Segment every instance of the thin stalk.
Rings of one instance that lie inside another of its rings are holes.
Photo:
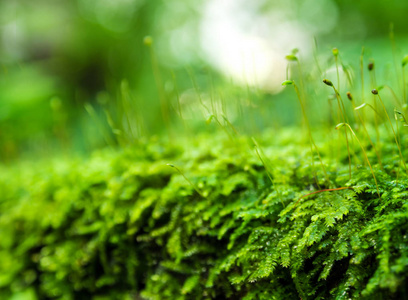
[[[210,88],[210,92],[211,108],[214,113],[216,111],[215,106],[215,96],[214,87],[214,83],[210,69],[209,71],[208,69],[207,73],[209,81]]]
[[[213,114],[211,114],[209,118],[206,122],[209,124],[213,118],[216,122],[227,135],[230,140],[236,145],[237,145],[235,140],[234,138],[227,129],[224,125],[222,125],[218,118]]]
[[[239,135],[237,130],[236,129],[224,114],[222,114],[222,116],[224,120],[231,128],[236,135]]]
[[[359,110],[356,110],[355,102],[353,98],[352,98],[351,102],[354,110],[356,113],[359,119],[365,133],[371,145],[374,150],[376,155],[381,169],[383,170],[382,162],[379,154],[375,146],[370,137],[367,129],[364,122],[363,118],[360,113]]]
[[[273,186],[275,187],[274,184],[274,182],[271,176],[270,172],[267,167],[267,166],[261,156],[258,150],[258,148],[256,145],[254,148],[256,153],[258,157],[261,161],[264,167],[268,177],[270,180]]]
[[[404,103],[407,99],[406,94],[406,84],[405,71],[403,66],[402,68],[402,72],[403,88],[403,101]],[[408,102],[407,103],[408,105]]]
[[[335,55],[336,72],[337,74],[337,90],[340,91],[340,77],[339,72],[338,59],[338,55]]]
[[[201,197],[206,198],[192,182],[183,174],[179,168],[172,164],[167,164],[167,166],[171,167],[176,169],[179,174],[182,175],[182,176],[194,189]]]
[[[341,109],[340,102],[342,105],[344,110],[344,105],[339,93],[334,86],[333,84],[332,87],[336,95],[338,106],[344,123],[348,122],[347,118],[345,115],[345,110],[343,114],[343,112],[342,107]],[[351,179],[351,161],[350,148],[349,144],[347,131],[345,127],[345,133],[347,149],[348,153],[349,165],[349,179]]]
[[[377,95],[379,99],[381,104],[382,104],[383,109],[386,115],[392,130],[394,135],[395,141],[397,145],[399,152],[400,157],[402,162],[404,166],[405,171],[408,173],[408,170],[404,159],[402,153],[401,148],[398,141],[397,136],[395,132],[390,118],[387,112],[384,104],[377,90]]]
[[[94,121],[102,134],[105,140],[105,141],[109,147],[114,148],[115,146],[114,140],[111,137],[107,132],[106,128],[104,126],[100,120],[95,110],[90,103],[85,103],[84,106],[85,109]]]
[[[389,36],[391,44],[392,54],[393,58],[393,62],[395,70],[395,74],[397,79],[400,77],[399,74],[398,70],[397,55],[397,49],[395,39],[394,28],[394,24],[392,23],[390,23],[389,32]],[[405,98],[405,90],[403,86],[402,91],[403,95],[403,101]],[[400,89],[401,88],[399,79],[398,81],[398,85]],[[404,71],[402,68],[402,74],[404,77]]]
[[[371,84],[374,88],[376,85],[376,80],[374,70],[374,63],[372,62],[370,62],[368,66],[370,75]],[[380,145],[379,123],[379,119],[377,115],[374,115],[374,119],[376,135],[377,144]],[[373,97],[375,111],[378,111],[377,106],[377,102],[374,96]]]
[[[254,105],[252,100],[251,91],[248,81],[246,81],[246,87],[247,101],[246,106],[247,104],[247,115],[248,117],[244,119],[247,119],[247,127],[253,134],[256,130],[256,125],[254,117],[254,108],[253,110]]]
[[[175,71],[171,71],[171,73],[173,81],[174,89],[176,97],[177,103],[177,109],[175,109],[181,121],[183,127],[185,131],[185,135],[190,137],[192,136],[192,132],[191,128],[188,123],[185,119],[183,115],[183,110],[180,97],[179,87],[178,87],[176,74],[173,72]]]
[[[333,85],[333,88],[335,92],[337,100],[341,103],[342,109],[341,109],[339,105],[339,108],[341,112],[341,114],[344,120],[346,120],[347,123],[348,121],[348,119],[345,108],[344,103],[341,96],[340,97],[340,93]]]
[[[315,37],[314,36],[313,51],[313,56],[318,70],[320,75],[324,74],[323,73],[318,60],[317,57],[318,48],[317,45],[317,41]]]
[[[396,183],[398,186],[398,182],[401,166],[401,159],[398,164],[397,174],[396,179]],[[396,116],[395,120],[396,118],[396,127],[397,135],[400,142],[399,126],[398,125],[398,119]]]
[[[365,98],[364,93],[364,47],[362,47],[362,51],[360,57],[360,67],[361,85],[361,99],[363,103]],[[366,120],[364,111],[362,116],[363,120]]]
[[[165,124],[170,131],[170,119],[167,98],[163,87],[161,75],[158,61],[153,45],[153,39],[150,37],[145,37],[144,42],[144,43],[149,49],[150,56],[153,73],[158,91],[159,93],[160,104],[162,116]]]
[[[398,124],[399,119],[400,120],[404,123],[403,126],[404,127],[408,127],[408,123],[406,118],[404,114],[404,113],[399,111],[394,108],[394,116],[396,120],[397,124]],[[399,134],[398,132],[398,134],[400,145],[401,147],[402,140],[401,142],[401,138]]]
[[[328,134],[332,134],[331,129],[330,131],[331,126],[335,124],[335,115],[332,103],[332,99],[330,98],[328,99],[329,105],[329,114],[328,125],[329,130]],[[337,147],[336,147],[331,143],[330,142],[331,156],[333,160],[335,156],[338,159],[336,160],[340,160],[340,149]]]
[[[208,120],[207,119],[207,123],[210,123],[212,119],[215,119],[216,123],[222,128],[232,142],[235,144],[235,140],[234,139],[225,127],[226,126],[223,126],[215,114],[216,112],[211,113],[210,109],[208,107],[203,101],[199,90],[198,85],[192,72],[190,71],[192,70],[187,69],[187,71],[192,82],[192,83],[197,95],[197,97],[199,101],[202,106],[210,116]]]
[[[355,108],[355,110],[358,110],[363,109],[361,108],[368,106],[366,107],[370,107],[370,108],[379,118],[383,118],[382,117],[379,113],[371,104],[367,103],[363,103],[363,104]]]
[[[131,112],[134,117],[134,113],[132,111],[131,103],[133,103],[136,101],[132,101],[128,83],[127,81],[122,81],[120,87],[121,95],[122,113],[125,118],[123,119],[125,119],[129,134],[132,140],[132,142],[136,142],[138,133],[136,131],[135,133],[134,123],[138,124],[137,119],[132,117],[130,114]]]
[[[181,106],[180,97],[177,84],[176,76],[174,72],[175,71],[171,71],[172,79],[173,79],[173,83],[175,91],[177,101],[177,105],[178,111],[179,116],[185,126],[185,122],[183,117],[182,110]]]
[[[270,180],[272,184],[274,190],[276,190],[280,200],[283,207],[284,209],[285,207],[285,206],[282,199],[282,195],[279,189],[276,188],[274,181],[270,172],[268,169],[267,165],[260,154],[261,153],[257,150],[260,149],[260,148],[257,142],[253,137],[252,139],[255,145],[255,151],[258,157],[261,161],[264,167],[268,177]]]
[[[306,101],[306,94],[304,84],[303,74],[301,65],[299,60],[297,60],[298,69],[300,81],[300,88],[302,92],[303,99]]]
[[[330,182],[325,168],[319,151],[317,146],[314,141],[313,137],[311,133],[310,123],[309,123],[304,105],[299,92],[297,85],[293,82],[294,87],[300,104],[301,106],[302,113],[306,124],[310,142],[310,145],[312,153],[312,166],[314,170],[314,172],[316,172],[314,168],[313,150],[313,146],[314,147],[317,154],[324,173],[327,183],[329,183]],[[319,186],[318,182],[315,183]],[[317,177],[316,180],[317,181]]]
[[[384,85],[385,88],[389,89],[393,96],[393,97],[395,100],[398,107],[402,108],[403,105],[402,104],[398,98],[396,94],[392,88],[388,85]]]
[[[363,152],[363,153],[368,164],[375,182],[377,193],[380,199],[381,199],[381,197],[379,191],[377,180],[376,178],[370,162],[369,162],[367,154],[363,146],[358,138],[348,123],[341,123],[336,126],[336,129],[338,129],[343,126],[347,126],[351,132],[353,136],[354,136]]]
[[[226,107],[225,99],[221,91],[219,91],[220,100],[221,108],[222,113],[227,116]]]
[[[239,132],[238,131],[235,127],[229,120],[227,116],[226,105],[224,97],[222,93],[220,92],[219,91],[220,104],[221,112],[221,116],[224,120],[229,126],[232,130],[236,136],[239,136]]]
[[[205,109],[207,114],[210,114],[210,110],[207,105],[203,102],[198,85],[195,79],[193,72],[188,68],[186,69],[192,83],[198,99],[201,105]]]
[[[363,103],[363,104],[359,106],[354,108],[354,110],[359,110],[367,106],[368,107],[374,112],[375,116],[377,116],[380,120],[382,117],[379,113],[371,104],[367,103]],[[378,150],[376,150],[376,154],[379,156],[377,157],[381,157],[381,145],[378,141],[377,143],[378,149],[376,148],[374,148]],[[380,162],[382,160],[379,160],[379,164]],[[380,165],[382,165],[381,163]]]

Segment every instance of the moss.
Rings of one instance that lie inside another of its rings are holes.
[[[347,152],[342,160],[346,164],[330,161],[329,146],[321,142],[323,157],[331,182],[328,187],[321,170],[316,173],[323,188],[352,187],[348,189],[317,193],[298,199],[317,190],[307,152],[308,146],[293,138],[296,132],[289,130],[277,134],[265,133],[260,142],[263,156],[267,161],[269,174],[246,138],[236,139],[234,143],[220,136],[198,136],[193,142],[180,140],[177,148],[158,141],[150,141],[125,150],[99,152],[88,160],[59,160],[25,163],[15,167],[2,168],[0,178],[0,295],[2,299],[18,296],[28,299],[134,299],[140,297],[147,299],[297,299],[350,299],[399,299],[408,297],[405,288],[408,277],[408,180],[401,173],[397,183],[394,172],[399,159],[384,161],[385,171],[380,171],[374,163],[381,199],[377,195],[377,190],[368,166],[360,165],[349,181]],[[393,147],[384,145],[383,157],[392,157]],[[189,181],[166,164],[175,164]]]

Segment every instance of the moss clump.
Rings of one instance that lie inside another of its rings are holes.
[[[398,161],[393,145],[384,141],[384,171],[376,170],[381,199],[377,195],[377,190],[368,166],[360,164],[349,181],[347,153],[342,158],[344,165],[330,160],[330,146],[320,144],[322,155],[331,183],[326,182],[322,173],[317,172],[320,188],[352,187],[348,189],[314,194],[297,201],[301,196],[318,190],[309,162],[308,145],[295,140],[296,133],[288,131],[278,135],[267,134],[259,141],[269,174],[245,138],[237,139],[233,143],[218,136],[200,136],[189,144],[180,142],[177,147],[151,141],[121,152],[100,152],[85,162],[60,161],[25,164],[18,167],[1,169],[0,181],[0,299],[19,296],[23,299],[196,299],[220,298],[241,299],[374,299],[407,298],[408,262],[408,181],[401,170],[397,183],[395,179]],[[178,166],[191,183],[167,164]],[[363,157],[356,147],[356,156]]]

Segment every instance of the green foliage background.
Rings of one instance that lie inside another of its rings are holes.
[[[83,104],[88,103],[94,106],[97,114],[105,118],[104,109],[115,110],[121,105],[122,83],[127,82],[132,104],[144,117],[144,136],[161,134],[165,125],[162,120],[160,109],[159,93],[152,69],[149,49],[143,45],[143,38],[148,35],[152,36],[166,96],[174,103],[177,94],[194,88],[189,73],[193,74],[198,85],[203,92],[221,89],[225,99],[233,101],[246,94],[246,90],[230,93],[231,85],[229,78],[225,79],[211,65],[200,49],[200,34],[199,21],[206,3],[189,0],[148,1],[140,0],[97,1],[93,0],[58,1],[38,0],[34,3],[27,0],[14,0],[0,2],[0,158],[2,162],[12,161],[22,156],[47,157],[63,150],[86,155],[90,151],[106,146],[106,139],[85,110]],[[400,58],[405,54],[407,21],[403,14],[395,13],[406,9],[406,1],[398,0],[387,3],[360,0],[358,4],[347,1],[325,1],[335,8],[337,25],[334,30],[316,35],[319,46],[319,59],[324,65],[326,57],[320,59],[320,54],[328,54],[333,47],[338,47],[346,60],[357,62],[362,46],[366,47],[366,59],[371,58],[377,60],[392,58],[388,39],[389,25],[393,21]],[[293,107],[283,93],[272,96],[261,90],[257,96],[260,102],[256,104],[266,120],[259,128],[269,127],[271,119],[277,119],[277,124],[294,124],[289,112]],[[268,19],[275,10],[289,7],[289,18],[304,22],[306,12],[301,10],[303,1],[293,0],[289,2],[257,0],[259,8],[255,19]],[[171,47],[171,33],[184,28],[189,42],[177,48]],[[306,20],[309,26],[316,26],[318,18]],[[300,48],[303,60],[311,61],[311,57],[306,57]]]

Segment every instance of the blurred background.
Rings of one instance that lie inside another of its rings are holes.
[[[280,83],[292,74],[285,56],[294,49],[304,66],[305,73],[316,74],[316,79],[333,71],[334,61],[330,50],[337,46],[343,61],[358,66],[363,45],[366,60],[380,61],[386,73],[395,55],[403,56],[408,49],[408,2],[401,0],[388,1],[314,0],[204,0],[53,0],[8,0],[0,2],[0,160],[7,163],[21,157],[46,156],[56,153],[84,153],[102,147],[136,143],[143,137],[160,134],[171,126],[178,133],[198,127],[206,127],[211,119],[211,114],[221,113],[238,127],[254,131],[270,126],[290,124],[294,114],[292,99],[293,91],[284,90]],[[393,53],[389,25],[393,23],[396,45]],[[249,114],[239,120],[242,110]],[[342,70],[348,70],[345,62]],[[255,112],[263,117],[255,117]]]

